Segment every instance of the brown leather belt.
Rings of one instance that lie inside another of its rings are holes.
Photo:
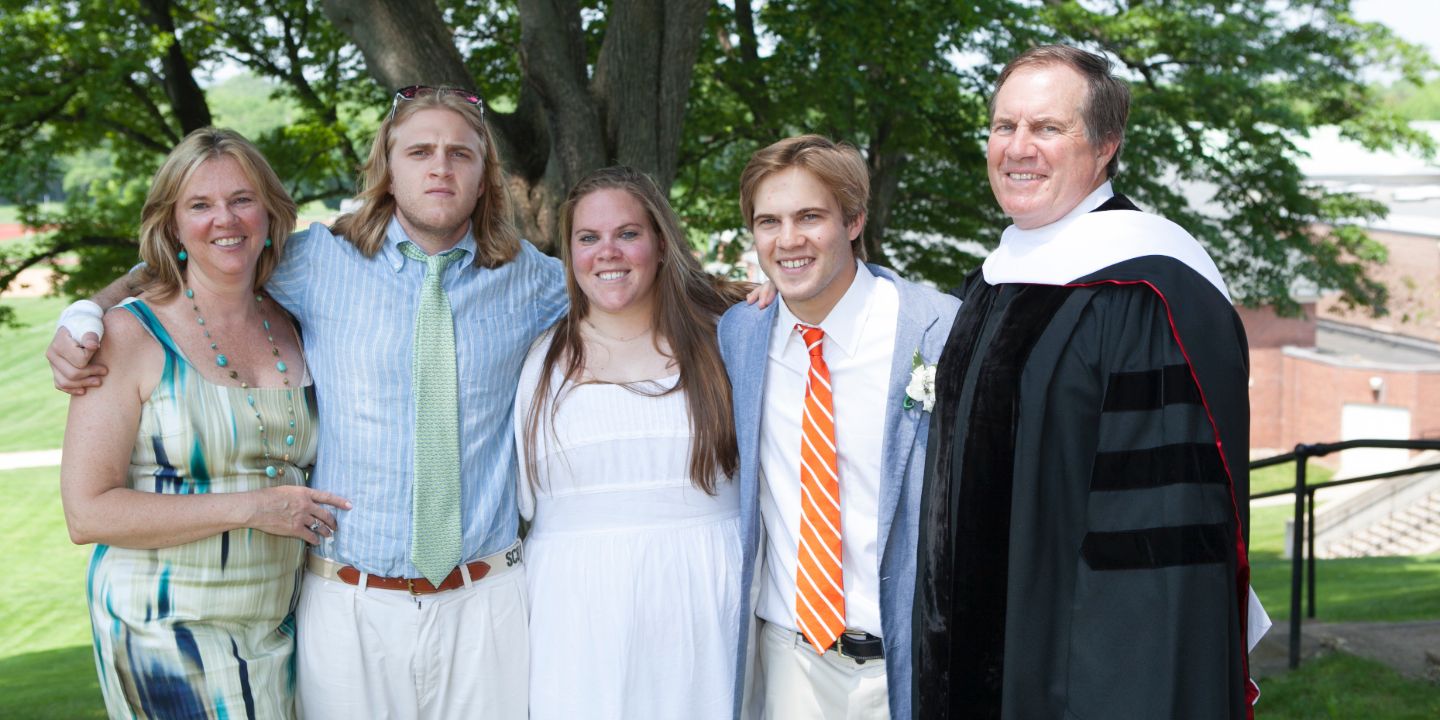
[[[415,595],[431,594],[458,588],[465,585],[461,570],[458,566],[444,578],[438,586],[433,585],[427,578],[397,578],[370,576],[366,577],[365,588],[376,588],[390,590],[403,590]],[[336,574],[337,579],[351,585],[360,585],[361,573],[358,569],[348,565],[340,568]],[[490,565],[481,560],[466,564],[472,582],[482,578],[490,571]]]
[[[426,595],[455,589],[465,586],[465,580],[460,566],[453,569],[437,586],[425,578],[397,578],[366,575],[353,566],[340,564],[311,553],[308,558],[307,566],[310,571],[325,578],[338,580],[350,585],[361,586],[362,576],[365,581],[363,588],[404,591],[414,595]],[[500,569],[505,569],[520,562],[520,547],[518,543],[510,548],[485,558],[468,563],[462,566],[467,570],[472,583],[480,580],[490,573],[495,563],[501,563]]]

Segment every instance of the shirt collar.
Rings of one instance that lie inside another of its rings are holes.
[[[828,346],[839,350],[847,357],[855,355],[865,321],[869,311],[876,279],[864,262],[857,261],[857,271],[849,288],[818,326],[825,334],[829,341]],[[781,297],[778,301],[776,325],[772,329],[771,347],[780,354],[790,341],[804,345],[799,333],[795,331],[795,324],[801,323]]]
[[[399,245],[403,242],[413,242],[406,232],[396,216],[392,216],[387,226],[385,239],[382,249],[385,257],[395,272],[399,272],[407,259],[399,249]],[[469,258],[473,258],[478,250],[471,228],[467,227],[466,231],[454,248],[463,251],[467,256],[460,260],[461,265],[468,264]]]

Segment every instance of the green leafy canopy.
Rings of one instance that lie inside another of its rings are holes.
[[[1063,42],[1106,53],[1133,87],[1134,103],[1117,189],[1190,230],[1211,250],[1239,298],[1294,309],[1288,292],[1298,278],[1341,291],[1351,303],[1382,312],[1386,293],[1365,274],[1385,253],[1354,224],[1384,212],[1379,204],[1309,186],[1296,167],[1297,141],[1318,126],[1331,125],[1370,148],[1434,149],[1390,110],[1366,79],[1380,73],[1417,87],[1433,67],[1422,52],[1379,25],[1355,21],[1348,0],[1234,1],[834,0],[724,1],[695,16],[701,39],[685,104],[683,131],[659,154],[676,153],[672,197],[698,246],[733,261],[747,243],[735,198],[739,171],[754,150],[789,134],[815,131],[854,143],[868,159],[873,185],[864,244],[871,258],[946,288],[958,282],[1007,224],[990,195],[984,165],[987,93],[1003,62],[1032,43]],[[23,222],[46,230],[39,240],[0,244],[0,288],[26,267],[75,258],[58,266],[66,294],[90,291],[134,262],[139,209],[149,177],[165,154],[187,131],[218,121],[238,126],[258,142],[298,200],[335,202],[355,192],[356,170],[388,102],[380,64],[416,50],[379,44],[355,26],[336,27],[318,0],[242,4],[203,0],[2,0],[0,28],[0,196],[20,204]],[[420,0],[401,11],[434,10],[446,33],[411,40],[453,44],[462,69],[487,99],[487,114],[509,140],[506,168],[529,183],[551,174],[570,136],[544,73],[558,72],[539,44],[554,27],[526,26],[526,18],[567,18],[571,53],[600,111],[614,112],[604,79],[595,77],[611,37],[640,14],[622,3],[580,2]],[[522,206],[558,203],[557,193],[535,190],[516,198]],[[586,163],[631,162],[615,143]],[[205,91],[201,79],[243,73]],[[613,142],[618,128],[608,123],[601,133]],[[368,0],[372,7],[397,7],[388,0]],[[58,208],[40,201],[64,195]]]

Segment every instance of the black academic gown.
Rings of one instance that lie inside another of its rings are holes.
[[[1244,328],[1229,301],[1195,271],[1168,256],[1145,256],[1121,262],[1065,286],[1013,284],[990,286],[976,270],[959,292],[964,302],[940,362],[922,505],[914,621],[915,717],[924,719],[999,718],[1010,720],[1246,718],[1249,711],[1245,637],[1248,573],[1243,540],[1248,492],[1248,357]]]

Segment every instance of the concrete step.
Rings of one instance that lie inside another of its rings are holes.
[[[1419,555],[1440,552],[1440,491],[1429,493],[1375,522],[1346,536],[1317,544],[1318,555],[1323,558],[1342,558]]]

